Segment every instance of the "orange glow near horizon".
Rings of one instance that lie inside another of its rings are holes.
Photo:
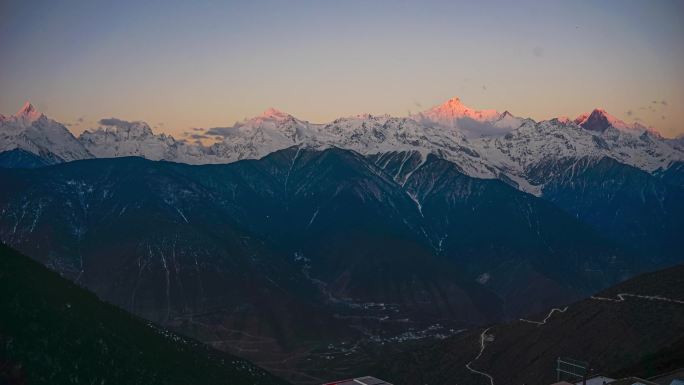
[[[515,4],[431,1],[409,1],[398,4],[389,0],[334,2],[274,2],[270,1],[178,4],[162,8],[126,0],[105,6],[95,4],[48,7],[12,0],[0,6],[4,29],[0,37],[0,113],[12,114],[28,99],[47,115],[68,125],[75,134],[96,126],[100,118],[146,121],[155,131],[177,136],[193,127],[224,127],[257,115],[271,106],[304,120],[319,123],[363,113],[403,116],[428,109],[458,95],[472,109],[506,111],[518,116],[542,120],[560,116],[574,117],[600,107],[626,122],[637,121],[670,137],[684,133],[684,14],[684,3],[665,1],[627,3],[615,0],[596,3],[523,1]]]

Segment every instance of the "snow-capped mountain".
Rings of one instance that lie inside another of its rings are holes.
[[[458,125],[458,120],[466,118],[481,122],[488,121],[490,122],[498,119],[501,115],[495,110],[474,110],[464,105],[459,98],[454,97],[442,104],[429,109],[428,110],[418,114],[421,117],[432,121],[446,125]]]
[[[108,158],[128,156],[138,156],[153,160],[165,160],[191,164],[211,163],[206,160],[210,158],[203,147],[178,141],[172,136],[165,134],[154,134],[148,124],[139,121],[130,122],[112,118],[100,120],[100,128],[84,131],[77,139],[97,158]]]
[[[209,147],[205,153],[216,163],[226,163],[244,159],[256,159],[278,150],[304,143],[314,146],[319,145],[319,141],[323,140],[324,133],[317,129],[320,125],[313,124],[296,118],[273,108],[269,108],[260,115],[245,121],[237,123],[231,127],[213,128],[209,131],[223,136],[223,140]]]
[[[479,137],[503,134],[520,126],[526,120],[521,118],[514,116],[507,111],[500,113],[494,109],[482,110],[476,110],[464,105],[459,98],[455,97],[438,106],[436,106],[426,111],[410,116],[415,120],[427,125],[436,125],[457,128],[468,137]]]
[[[469,174],[473,176],[493,178],[497,176],[497,172],[488,168],[479,155],[469,148],[467,136],[457,126],[444,126],[409,117],[398,118],[387,115],[374,115],[366,114],[337,119],[327,124],[313,124],[274,109],[269,109],[261,115],[230,127],[217,129],[223,134],[224,140],[213,145],[208,149],[207,153],[212,161],[219,159],[230,162],[242,159],[256,159],[278,150],[294,146],[321,149],[333,147],[352,150],[364,155],[373,155],[382,153],[415,151],[420,153],[423,161],[430,152],[455,162]]]
[[[597,159],[608,157],[650,173],[667,168],[673,163],[684,159],[684,152],[671,140],[665,139],[656,132],[638,124],[629,125],[598,109],[589,114],[584,114],[573,121],[565,119],[554,119],[538,122],[526,121],[518,128],[502,136],[483,138],[470,141],[474,150],[486,157],[486,163],[518,181],[530,181],[529,171],[543,163],[553,162],[563,159],[578,159],[587,157]],[[520,187],[529,192],[537,192],[534,186]]]
[[[48,164],[91,158],[92,156],[74,137],[68,129],[60,123],[48,118],[43,114],[36,110],[34,106],[27,102],[16,114],[9,116],[0,116],[0,153],[12,151],[24,151],[41,158]]]
[[[107,157],[138,156],[153,160],[164,160],[192,164],[206,164],[229,163],[243,159],[257,159],[275,151],[303,143],[316,143],[317,135],[312,135],[314,125],[297,119],[280,111],[270,108],[260,115],[230,127],[218,127],[210,129],[218,136],[222,136],[223,140],[210,146],[203,145],[176,140],[173,136],[165,134],[154,134],[148,124],[139,121],[129,122],[113,118],[101,120],[98,129],[87,130],[79,136],[79,141],[97,157]]]
[[[603,132],[611,127],[623,131],[639,134],[647,131],[657,135],[657,131],[651,129],[636,122],[631,124],[628,124],[621,120],[609,114],[603,109],[598,108],[589,113],[582,114],[573,121],[577,124],[588,130],[598,132]]]
[[[28,105],[14,117],[1,117],[3,131],[0,152],[19,147],[35,154],[56,154],[50,163],[94,157],[140,156],[153,160],[164,160],[192,164],[228,163],[243,159],[257,159],[278,150],[294,146],[321,149],[336,147],[352,150],[367,156],[405,152],[419,155],[420,162],[413,161],[401,171],[404,176],[418,166],[431,154],[453,162],[467,175],[480,178],[498,178],[517,186],[521,190],[539,195],[545,181],[539,179],[539,168],[550,162],[571,159],[608,157],[651,173],[661,172],[677,162],[684,160],[684,147],[680,140],[663,138],[655,131],[637,123],[628,124],[600,109],[581,115],[575,119],[561,118],[538,122],[514,116],[507,111],[500,113],[494,110],[477,110],[467,107],[456,97],[443,104],[407,117],[365,114],[337,119],[327,124],[315,124],[271,108],[260,115],[228,127],[210,128],[206,133],[224,138],[210,146],[179,141],[167,134],[155,134],[145,122],[129,122],[116,119],[103,119],[97,129],[85,131],[76,141],[63,125],[48,119]]]

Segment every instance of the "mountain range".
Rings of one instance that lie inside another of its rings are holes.
[[[466,106],[456,97],[424,112],[404,117],[361,115],[337,119],[327,124],[314,124],[271,108],[261,115],[228,127],[215,127],[205,131],[221,140],[210,146],[175,139],[168,134],[155,134],[145,122],[129,122],[114,118],[101,120],[99,128],[86,130],[76,139],[64,126],[40,113],[28,102],[14,115],[8,117],[0,116],[0,165],[16,158],[41,158],[26,161],[51,164],[79,159],[139,156],[152,160],[162,160],[192,164],[213,164],[228,163],[243,159],[257,159],[275,151],[294,146],[319,149],[334,147],[352,150],[364,155],[375,155],[393,151],[415,151],[421,154],[421,161],[431,154],[455,163],[467,175],[480,178],[501,179],[523,191],[539,195],[545,183],[531,173],[550,161],[586,158],[598,159],[608,157],[653,174],[663,174],[684,160],[684,147],[680,139],[664,138],[654,130],[637,123],[627,124],[599,108],[573,119],[559,118],[538,122],[513,116],[509,111],[501,113],[494,110],[475,110]]]
[[[110,118],[76,138],[64,126],[39,113],[29,104],[14,116],[0,117],[0,240],[123,309],[217,348],[249,358],[278,375],[297,383],[319,383],[356,374],[354,360],[364,355],[364,346],[383,346],[453,336],[494,322],[508,322],[586,297],[637,274],[684,261],[680,238],[684,230],[684,148],[680,140],[668,139],[643,126],[623,122],[599,109],[573,120],[561,118],[538,122],[491,110],[471,110],[456,98],[422,113],[404,117],[362,115],[337,119],[327,124],[312,124],[270,108],[262,115],[228,127],[206,130],[223,139],[209,146],[182,141],[165,134],[154,134],[147,124]]]

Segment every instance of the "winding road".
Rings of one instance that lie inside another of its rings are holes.
[[[684,300],[673,299],[665,297],[659,296],[653,296],[636,294],[626,293],[621,293],[616,295],[617,298],[611,298],[595,296],[591,296],[590,298],[596,300],[602,301],[617,302],[624,302],[626,297],[630,297],[642,299],[651,300],[661,301],[673,303],[684,304]]]
[[[520,321],[534,324],[538,325],[542,325],[546,324],[546,323],[555,312],[563,313],[567,311],[568,310],[568,306],[565,307],[561,309],[559,308],[555,308],[551,309],[547,316],[541,321],[535,321],[527,319],[519,318]]]
[[[491,328],[491,327],[484,330],[480,335],[480,350],[478,354],[475,358],[465,365],[466,368],[473,373],[486,377],[490,381],[490,385],[494,385],[494,380],[492,376],[485,372],[480,371],[471,367],[471,365],[481,357],[485,349],[486,344],[485,343],[488,336],[487,333]],[[493,338],[493,334],[491,337]]]
[[[669,302],[669,303],[684,304],[684,300],[675,299],[654,295],[646,295],[627,293],[618,293],[615,298],[611,298],[596,296],[591,296],[590,299],[609,302],[624,302],[626,297],[630,297],[647,300]],[[485,350],[487,341],[493,340],[494,336],[491,334],[487,334],[492,327],[488,327],[480,335],[480,349],[478,355],[464,366],[471,372],[484,377],[488,379],[490,385],[494,385],[494,380],[492,376],[485,372],[472,368],[472,364],[481,358]],[[569,307],[567,306],[563,308],[555,308],[551,309],[546,317],[541,321],[535,321],[521,318],[519,321],[534,324],[540,326],[546,324],[554,313],[565,313]]]

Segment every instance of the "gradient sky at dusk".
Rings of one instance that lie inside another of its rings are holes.
[[[104,117],[146,121],[156,129],[176,134],[192,127],[225,126],[273,106],[308,121],[320,122],[364,112],[399,115],[420,111],[456,95],[473,108],[492,108],[538,119],[564,115],[572,117],[600,106],[627,122],[637,119],[671,137],[684,131],[684,1],[495,1],[490,2],[350,0],[340,1],[156,1],[4,1],[0,3],[0,113],[13,113],[28,99],[49,116],[71,125],[77,133]]]

